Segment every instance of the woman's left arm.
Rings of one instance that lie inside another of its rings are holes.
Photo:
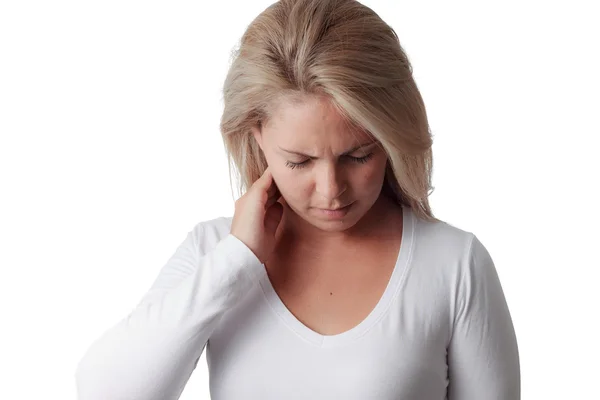
[[[473,234],[468,254],[457,287],[453,332],[448,348],[448,373],[449,379],[448,400],[520,400],[520,364],[516,336],[510,313],[493,260],[483,244]]]

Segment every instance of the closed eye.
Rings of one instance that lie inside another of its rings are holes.
[[[368,155],[361,157],[348,156],[344,156],[346,159],[352,162],[363,164],[367,162],[373,157],[373,153],[368,154]],[[302,168],[306,167],[311,160],[312,159],[308,159],[302,162],[296,163],[290,161],[286,161],[286,166],[292,169],[298,168]]]
[[[367,154],[366,156],[360,157],[347,156],[349,159],[355,162],[361,163],[365,163],[370,160],[373,156],[373,153],[369,153],[371,154]]]

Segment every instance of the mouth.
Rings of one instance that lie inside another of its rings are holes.
[[[343,218],[349,211],[354,203],[354,202],[345,206],[336,208],[334,209],[329,209],[317,208],[318,212],[323,216],[330,219],[336,219]]]
[[[320,210],[327,211],[339,211],[344,209],[353,204],[351,203],[349,204],[344,206],[331,209],[323,208],[319,208]]]

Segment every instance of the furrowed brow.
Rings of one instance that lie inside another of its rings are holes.
[[[375,143],[374,141],[369,141],[371,142],[364,143],[357,146],[342,153],[341,156],[345,156],[351,154],[356,151],[360,149],[371,145]],[[317,157],[306,154],[299,152],[294,151],[285,149],[281,147],[279,147],[279,149],[285,152],[296,155],[313,159]]]

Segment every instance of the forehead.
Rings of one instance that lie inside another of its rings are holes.
[[[323,97],[312,96],[298,101],[283,100],[272,111],[270,120],[264,127],[263,132],[268,140],[281,144],[291,145],[307,149],[317,149],[322,146],[326,146],[332,149],[343,150],[347,148],[373,140],[372,136],[362,129],[349,122],[330,101]]]

